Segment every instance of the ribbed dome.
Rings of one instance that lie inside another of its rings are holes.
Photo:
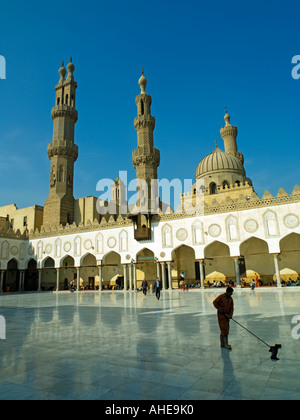
[[[240,160],[232,155],[224,152],[217,147],[216,147],[214,151],[203,159],[199,164],[196,170],[195,179],[199,179],[206,175],[213,172],[222,171],[226,172],[227,171],[233,171],[245,175],[245,170]]]

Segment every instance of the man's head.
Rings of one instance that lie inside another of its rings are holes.
[[[234,291],[231,287],[228,287],[226,290],[226,294],[231,297]]]

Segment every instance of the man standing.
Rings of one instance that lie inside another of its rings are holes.
[[[229,326],[229,320],[232,318],[234,310],[234,305],[232,297],[233,291],[232,287],[228,287],[225,293],[219,296],[214,300],[213,304],[218,311],[218,321],[221,333],[220,339],[221,341],[221,347],[224,347],[230,350],[233,348],[228,344]]]
[[[156,295],[156,299],[158,300],[160,299],[160,295],[161,285],[158,277],[156,277],[156,279],[153,285],[153,294],[155,291]]]
[[[146,280],[143,280],[142,284],[142,288],[143,294],[146,296],[147,295],[148,283]]]

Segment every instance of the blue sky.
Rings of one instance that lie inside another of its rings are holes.
[[[299,26],[300,4],[298,0],[274,1],[255,0],[249,1],[154,0],[146,2],[132,0],[122,1],[59,1],[13,0],[1,3],[0,30],[0,54],[6,58],[6,80],[0,80],[0,177],[0,205],[16,203],[19,208],[35,204],[43,205],[49,193],[50,162],[47,156],[47,145],[52,139],[51,109],[55,101],[55,84],[59,81],[58,70],[63,59],[67,65],[70,55],[76,67],[74,76],[78,84],[77,101],[79,120],[76,126],[76,143],[79,147],[79,158],[76,163],[74,194],[76,198],[91,195],[97,196],[96,185],[101,178],[115,179],[121,171],[127,170],[129,179],[136,178],[131,156],[138,140],[133,124],[136,113],[135,97],[139,92],[138,80],[143,66],[148,81],[147,92],[152,95],[152,114],[156,117],[155,145],[162,152],[158,178],[194,178],[196,168],[201,159],[213,150],[217,138],[219,147],[224,148],[219,131],[224,124],[224,106],[228,107],[232,123],[239,127],[238,148],[244,153],[246,173],[253,181],[256,192],[261,196],[266,189],[275,195],[281,186],[291,193],[295,184],[300,184],[299,142],[300,138],[300,81],[292,78],[292,57],[300,54],[300,35]]]

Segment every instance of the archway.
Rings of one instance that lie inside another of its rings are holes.
[[[124,286],[124,272],[123,268],[121,264],[121,256],[113,251],[103,257],[102,274],[102,284],[104,289],[108,289],[123,288]]]
[[[280,244],[280,255],[278,258],[281,274],[281,278],[286,281],[290,279],[294,281],[299,277],[300,271],[300,235],[294,232],[281,239]]]
[[[28,262],[27,267],[27,269],[25,273],[25,279],[24,290],[27,291],[34,291],[38,290],[38,275],[37,264],[36,260],[32,259]]]
[[[230,251],[229,246],[219,241],[215,241],[207,246],[204,251],[205,263],[205,284],[211,285],[215,282],[221,284],[231,281],[235,283],[236,279],[236,275],[234,265],[234,260],[230,256]]]
[[[6,277],[4,283],[4,291],[9,292],[16,292],[19,290],[20,274],[18,267],[18,262],[14,259],[12,259],[8,262],[7,267]]]
[[[83,288],[87,290],[94,290],[99,287],[99,275],[97,267],[97,261],[95,256],[89,253],[82,258],[80,270],[80,274]]]
[[[145,248],[139,252],[136,257],[137,266],[136,267],[137,284],[137,288],[141,288],[142,281],[147,280],[149,288],[151,288],[157,275],[157,265],[155,262],[155,257],[154,253],[150,250]]]
[[[194,249],[190,247],[185,245],[181,245],[172,252],[172,258],[174,262],[172,265],[172,277],[176,278],[178,282],[179,287],[180,276],[184,277],[186,284],[194,286],[200,282],[199,270],[198,266],[200,265],[195,260],[195,253]]]
[[[67,290],[71,287],[70,286],[71,281],[73,281],[75,286],[76,283],[77,288],[78,290],[77,277],[77,270],[75,266],[75,263],[74,258],[69,255],[67,255],[61,260],[60,265],[61,266],[60,273],[60,289]],[[82,286],[82,282],[80,279],[80,286]]]
[[[260,280],[263,284],[272,284],[273,280],[274,269],[274,261],[273,257],[269,253],[269,248],[267,242],[261,239],[255,237],[251,237],[245,241],[240,245],[240,254],[245,260],[245,276],[241,277],[249,284],[254,278],[255,273],[257,273]]]
[[[42,266],[43,267],[42,274],[42,284],[41,288],[43,291],[46,290],[54,290],[56,287],[56,276],[55,261],[50,257],[48,257],[43,261]]]

